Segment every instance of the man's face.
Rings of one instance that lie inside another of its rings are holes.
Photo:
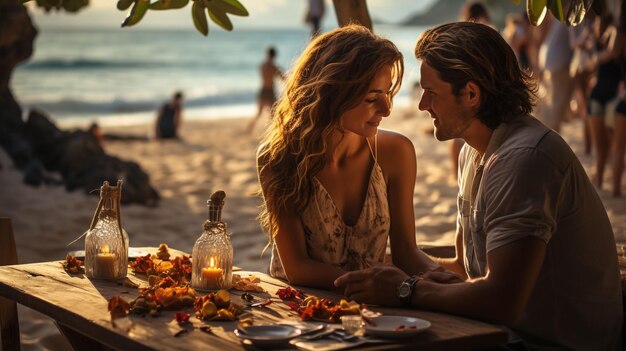
[[[460,97],[455,96],[452,91],[452,85],[440,79],[437,71],[430,66],[423,60],[420,68],[421,76],[420,81],[423,92],[419,105],[420,110],[429,112],[431,118],[433,118],[434,132],[435,137],[441,141],[457,138],[463,138],[465,133],[471,124],[473,116],[469,107],[463,97],[464,93],[462,89]]]

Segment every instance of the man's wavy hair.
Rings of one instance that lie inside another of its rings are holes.
[[[507,122],[519,115],[532,113],[537,96],[537,88],[536,83],[529,73],[520,69],[514,52],[497,31],[486,25],[470,22],[456,22],[438,26],[424,32],[418,40],[415,49],[415,56],[437,71],[440,79],[452,85],[453,95],[460,96],[461,91],[470,80],[481,88],[481,100],[476,116],[484,125],[493,130],[503,122]]]
[[[275,107],[272,122],[263,138],[257,154],[259,179],[263,184],[264,207],[259,217],[260,222],[268,232],[271,242],[277,233],[279,214],[298,214],[304,210],[312,196],[313,188],[313,177],[321,171],[326,163],[330,138],[335,130],[343,131],[340,117],[346,112],[361,103],[378,71],[387,66],[391,66],[393,83],[390,99],[399,91],[404,68],[402,55],[392,42],[374,34],[364,27],[357,25],[348,25],[316,37],[307,47],[295,63],[287,79],[283,93]]]

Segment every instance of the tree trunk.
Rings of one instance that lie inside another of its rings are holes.
[[[367,7],[366,0],[333,0],[333,2],[339,26],[344,26],[351,23],[358,23],[372,30],[372,22]]]

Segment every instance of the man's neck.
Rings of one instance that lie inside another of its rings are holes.
[[[470,126],[466,131],[463,136],[464,141],[468,144],[473,148],[478,151],[481,156],[485,153],[492,135],[494,131],[490,129],[477,119],[475,119]]]

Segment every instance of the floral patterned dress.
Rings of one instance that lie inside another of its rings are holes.
[[[345,224],[330,195],[316,177],[313,181],[314,189],[311,201],[300,217],[304,230],[307,251],[310,257],[318,261],[334,265],[348,271],[356,270],[369,267],[368,261],[382,262],[384,260],[390,226],[390,217],[387,196],[387,188],[383,175],[382,170],[377,162],[377,145],[375,140],[375,152],[367,141],[375,161],[371,171],[367,194],[357,222],[352,226]],[[279,256],[277,247],[274,242],[273,246],[269,274],[276,278],[287,279]]]

